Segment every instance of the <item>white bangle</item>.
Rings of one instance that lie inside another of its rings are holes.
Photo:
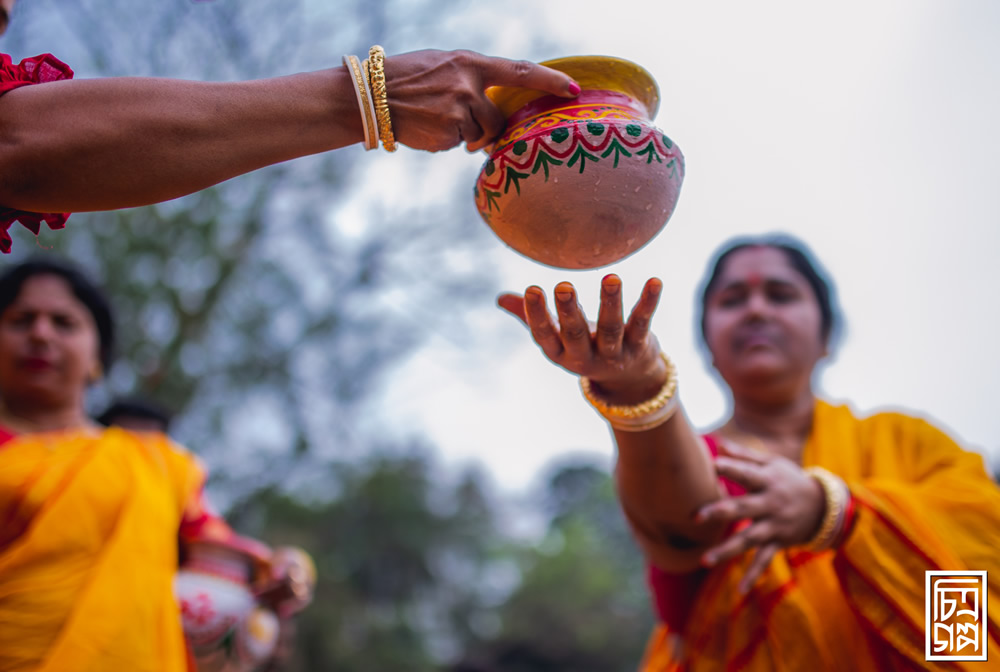
[[[608,417],[606,418],[613,429],[631,432],[637,432],[649,430],[664,423],[672,417],[677,411],[680,405],[677,397],[675,396],[665,405],[645,416],[634,418],[628,418]]]
[[[360,110],[364,137],[365,149],[369,151],[378,147],[378,139],[377,124],[374,113],[369,85],[357,56],[353,55],[343,55],[343,62],[355,85],[355,91]]]

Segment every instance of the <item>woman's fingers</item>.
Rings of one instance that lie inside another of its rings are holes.
[[[530,88],[565,97],[571,97],[579,94],[580,89],[570,76],[559,71],[524,60],[512,60],[496,57],[480,56],[480,70],[484,84]]]
[[[741,580],[738,589],[740,593],[745,594],[749,592],[758,579],[768,567],[781,546],[772,542],[759,547],[754,553],[753,560]]]
[[[714,522],[734,522],[740,520],[757,518],[770,512],[765,498],[758,494],[751,494],[727,497],[704,506],[696,513],[695,523]]]
[[[466,138],[467,145],[466,149],[470,152],[475,152],[490,144],[502,134],[505,128],[506,121],[500,110],[488,99],[483,96],[472,101],[469,107],[471,115],[482,131],[482,135],[477,139]]]
[[[600,355],[607,359],[613,359],[621,353],[624,325],[621,295],[621,281],[616,275],[610,274],[602,280],[600,309],[597,321],[596,340],[597,350]]]
[[[582,367],[588,363],[592,357],[593,351],[590,327],[578,302],[575,289],[570,282],[561,282],[554,288],[555,301],[563,347],[568,358]]]
[[[717,474],[737,483],[753,493],[764,489],[770,484],[770,480],[764,471],[764,467],[760,464],[738,459],[727,457],[721,455],[716,458],[714,463]]]
[[[548,311],[543,290],[536,286],[531,286],[525,291],[524,300],[524,310],[527,323],[534,339],[549,359],[560,364],[564,353],[564,345]]]
[[[525,309],[524,296],[512,293],[505,293],[498,296],[497,301],[498,306],[504,310],[517,318],[528,327]]]
[[[464,142],[478,142],[483,140],[485,136],[484,131],[470,110],[468,114],[464,115],[458,125],[459,143]]]
[[[447,52],[432,50],[424,50],[386,58],[387,94],[391,112],[393,129],[398,142],[414,148],[435,151],[445,150],[465,139],[470,150],[474,151],[492,142],[503,130],[504,120],[500,112],[485,94],[485,88],[494,85],[525,87],[567,97],[578,95],[580,87],[566,74],[534,63],[497,58],[463,50]]]
[[[727,440],[719,443],[719,454],[728,456],[749,462],[762,465],[770,461],[774,456],[768,453],[733,442]]]
[[[662,282],[657,278],[651,278],[646,283],[639,298],[630,315],[625,327],[624,340],[627,345],[638,348],[644,344],[649,333],[649,326],[657,305],[662,289]]]
[[[753,522],[740,531],[733,534],[715,546],[707,550],[702,556],[702,563],[707,566],[712,566],[726,561],[739,555],[753,547],[761,546],[773,540],[772,525],[768,520]]]

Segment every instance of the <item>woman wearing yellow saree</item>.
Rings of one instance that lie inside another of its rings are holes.
[[[701,328],[713,365],[732,392],[732,417],[703,438],[696,435],[679,406],[676,375],[648,326],[663,286],[650,279],[627,322],[623,319],[619,278],[604,277],[596,330],[587,322],[569,282],[555,288],[556,319],[549,315],[541,288],[500,296],[499,305],[526,323],[548,359],[581,377],[585,395],[610,423],[619,449],[616,475],[622,507],[649,562],[650,583],[660,620],[642,665],[643,672],[678,670],[848,670],[983,669],[981,661],[926,661],[925,571],[987,571],[989,620],[969,632],[962,654],[986,654],[995,665],[1000,657],[1000,491],[985,472],[981,456],[965,451],[925,420],[897,413],[879,413],[866,418],[815,397],[812,387],[814,367],[826,354],[837,320],[829,286],[798,242],[769,238],[735,243],[717,257],[703,289]]]
[[[104,298],[83,276],[57,262],[41,261],[18,265],[0,278],[0,669],[4,672],[105,672],[113,670],[179,672],[187,669],[185,646],[172,581],[177,568],[178,535],[183,519],[195,522],[205,517],[198,509],[203,473],[192,456],[159,434],[100,428],[84,413],[86,385],[100,376],[110,357],[113,335],[111,313]]]

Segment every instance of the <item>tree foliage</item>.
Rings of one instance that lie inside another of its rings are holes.
[[[491,276],[476,254],[494,242],[473,212],[468,181],[440,187],[440,199],[419,199],[417,177],[438,157],[400,153],[392,157],[393,167],[355,147],[274,166],[166,204],[115,212],[74,214],[66,230],[34,238],[15,230],[14,253],[5,264],[48,247],[75,259],[101,279],[111,297],[121,325],[119,358],[93,400],[97,407],[115,394],[145,395],[179,412],[176,436],[208,461],[234,527],[271,544],[298,544],[314,555],[320,572],[316,600],[299,618],[295,654],[282,666],[288,670],[399,670],[609,671],[634,669],[651,625],[642,564],[620,516],[609,476],[585,464],[557,469],[536,504],[550,522],[541,542],[511,536],[504,523],[518,510],[490,493],[478,473],[449,477],[420,440],[397,446],[359,421],[379,383],[430,334],[462,335],[463,308],[485,298]],[[19,58],[49,51],[71,64],[79,77],[137,75],[219,80],[274,76],[339,64],[342,53],[362,53],[376,40],[399,51],[444,42],[470,5],[453,0],[315,1],[240,0],[137,2],[130,0],[37,0],[19,2],[3,50]],[[493,23],[473,20],[461,46],[490,52]]]
[[[490,269],[469,261],[491,240],[476,216],[464,182],[442,190],[447,196],[434,203],[406,197],[417,185],[386,181],[375,195],[364,191],[373,178],[362,150],[356,147],[297,160],[248,174],[193,195],[147,208],[72,215],[67,230],[43,235],[40,245],[67,254],[93,271],[109,291],[120,319],[120,356],[94,406],[114,395],[133,394],[152,398],[178,412],[177,438],[200,453],[212,467],[216,489],[232,498],[315,469],[334,453],[361,452],[370,437],[358,435],[359,409],[393,365],[432,333],[461,329],[461,309],[474,300],[486,300]],[[129,75],[186,77],[203,80],[246,79],[339,65],[341,52],[365,53],[372,35],[401,42],[418,25],[431,40],[438,29],[432,18],[453,2],[324,3],[235,0],[136,3],[125,0],[92,1],[19,3],[6,49],[23,54],[54,50],[83,77]],[[392,157],[418,176],[432,155]],[[17,231],[14,260],[37,249],[32,237]]]
[[[285,668],[291,672],[326,669],[364,672],[391,669],[463,672],[630,672],[636,668],[653,624],[643,564],[618,507],[610,475],[589,465],[569,464],[556,469],[539,499],[551,503],[549,525],[541,540],[518,539],[505,532],[501,520],[512,511],[510,504],[491,495],[479,476],[469,472],[445,484],[429,454],[416,446],[405,452],[380,452],[336,471],[329,479],[337,484],[335,498],[308,504],[273,490],[260,491],[232,512],[231,519],[242,529],[273,542],[300,545],[316,557],[320,578],[314,604],[299,616],[296,652]]]

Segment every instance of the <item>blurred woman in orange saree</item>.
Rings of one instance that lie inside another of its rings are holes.
[[[123,670],[181,672],[187,669],[185,646],[173,587],[182,519],[192,516],[204,474],[193,457],[160,434],[101,428],[89,420],[82,405],[87,384],[99,377],[109,360],[113,337],[111,314],[105,299],[88,281],[69,267],[45,261],[17,266],[0,278],[0,563],[0,670],[7,672],[43,672]]]
[[[832,290],[800,243],[786,238],[765,238],[732,244],[717,257],[703,288],[701,330],[714,367],[732,394],[732,417],[702,438],[693,431],[679,405],[676,373],[648,328],[663,285],[650,279],[626,323],[622,316],[621,281],[613,274],[604,278],[596,330],[587,323],[569,282],[555,289],[558,322],[549,315],[540,287],[500,297],[500,305],[526,323],[548,359],[582,377],[585,396],[610,423],[619,449],[616,476],[622,507],[649,562],[649,578],[660,620],[642,664],[642,672],[693,671],[900,670],[939,669],[926,658],[925,571],[988,571],[989,602],[966,596],[971,606],[988,609],[989,619],[968,630],[964,650],[956,652],[957,637],[948,653],[988,655],[994,663],[1000,658],[1000,491],[987,475],[981,457],[965,451],[925,420],[897,413],[879,413],[861,420],[847,408],[817,399],[812,388],[815,367],[826,355],[837,325]],[[933,363],[914,362],[914,380],[933,384]],[[941,669],[982,670],[980,661],[943,662]]]

